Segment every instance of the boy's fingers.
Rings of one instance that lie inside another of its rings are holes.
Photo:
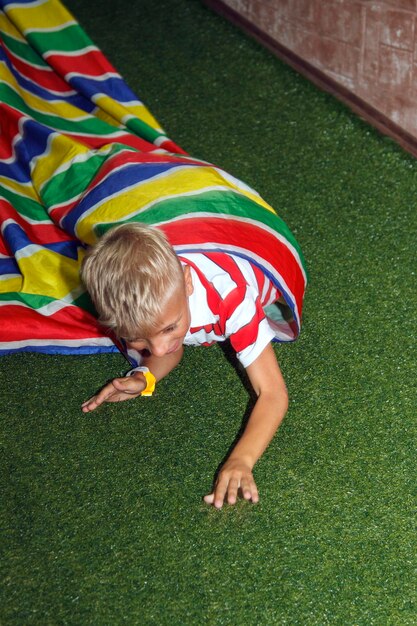
[[[237,495],[239,486],[239,482],[236,478],[232,478],[229,483],[228,486],[227,490],[228,496],[227,500],[229,504],[235,504],[237,499]]]
[[[220,480],[218,484],[215,487],[214,491],[203,498],[205,503],[213,505],[218,509],[222,508],[227,493],[227,503],[232,505],[236,503],[239,487],[245,500],[250,500],[254,503],[259,502],[259,496],[257,487],[252,475],[251,473],[249,476],[245,476],[240,479],[235,478]]]
[[[252,502],[257,503],[259,500],[259,496],[258,492],[257,487],[253,478],[248,479],[242,479],[241,485],[241,489],[244,499],[248,500],[252,500]]]

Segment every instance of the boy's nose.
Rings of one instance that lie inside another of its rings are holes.
[[[168,344],[163,340],[159,340],[154,340],[150,342],[150,353],[158,357],[163,356],[167,353],[168,348]]]

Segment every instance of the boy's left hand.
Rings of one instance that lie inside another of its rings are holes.
[[[257,487],[253,477],[251,467],[243,461],[239,459],[229,459],[223,466],[216,481],[213,492],[203,497],[206,504],[213,504],[215,508],[220,509],[225,501],[230,505],[236,504],[239,488],[244,499],[257,504],[259,497]]]

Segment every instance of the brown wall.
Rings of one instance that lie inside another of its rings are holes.
[[[363,103],[366,109],[381,119],[387,128],[381,128],[393,135],[403,134],[415,146],[411,151],[416,152],[417,134],[417,0],[220,0],[208,1],[213,8],[226,8],[227,17],[242,18],[241,26],[252,25],[258,38],[262,39],[262,34],[267,35],[270,44],[275,42],[317,70],[317,75],[326,78],[333,87],[330,91],[337,92],[339,86],[342,94],[352,94],[357,103]]]

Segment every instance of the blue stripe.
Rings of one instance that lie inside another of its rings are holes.
[[[104,180],[94,187],[84,197],[67,215],[62,222],[63,228],[68,232],[73,234],[77,222],[82,216],[87,211],[104,199],[131,186],[151,179],[156,176],[172,169],[184,167],[182,164],[174,163],[151,164],[147,163],[141,163],[139,164],[133,163],[113,172]]]
[[[37,245],[29,239],[22,227],[17,224],[8,224],[3,233],[9,247],[14,254],[29,245]],[[74,260],[78,260],[78,254],[79,242],[75,241],[64,241],[47,244],[38,244],[41,248],[55,252],[61,255]]]
[[[4,8],[8,6],[10,4],[15,4],[16,2],[16,0],[0,0],[0,7]],[[29,5],[33,3],[35,1],[33,0],[18,0],[19,4],[24,4]]]
[[[25,119],[20,129],[21,134],[19,139],[14,146],[15,158],[11,163],[4,163],[0,162],[0,175],[13,179],[19,182],[27,182],[31,180],[29,163],[34,157],[44,153],[46,150],[49,137],[54,131],[31,119]]]
[[[15,260],[15,259],[11,258],[7,258],[5,259],[0,259],[0,275],[15,274],[20,274],[19,266]]]
[[[0,343],[0,356],[3,356],[20,352],[38,353],[56,355],[81,355],[100,354],[115,353],[120,351],[114,346],[91,346],[85,345],[77,347],[67,346],[56,346],[52,344],[44,346],[25,346],[17,348],[2,348]]]
[[[47,101],[62,101],[73,105],[89,113],[94,110],[95,104],[82,95],[77,93],[71,95],[57,94],[53,94],[50,90],[35,83],[24,76],[14,67],[5,51],[0,46],[0,61],[4,61],[10,72],[14,77],[20,86],[31,93]],[[27,111],[27,105],[21,108]],[[42,61],[42,57],[38,58]]]
[[[68,81],[73,88],[82,93],[89,98],[99,93],[103,93],[109,96],[118,102],[127,102],[138,99],[138,95],[134,94],[121,77],[113,77],[103,80],[99,80],[91,77],[73,76]]]

